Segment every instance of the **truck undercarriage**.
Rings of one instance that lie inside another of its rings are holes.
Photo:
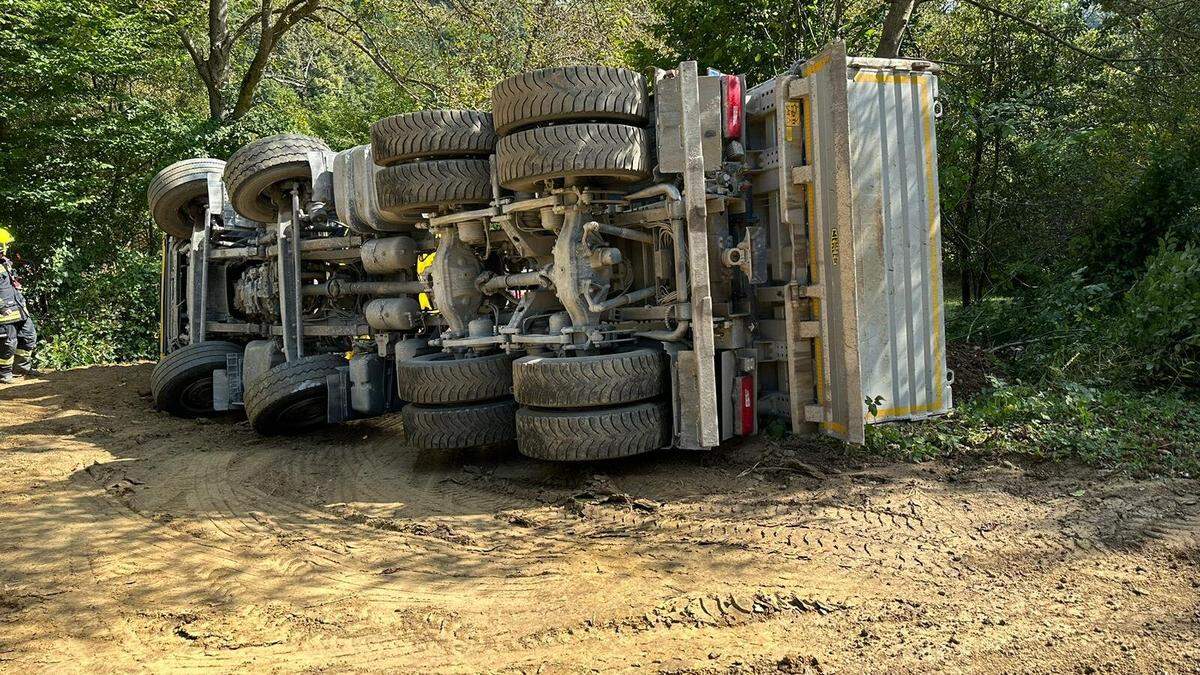
[[[760,416],[786,418],[794,432],[824,433],[861,443],[865,423],[923,417],[949,410],[951,374],[944,363],[934,126],[937,79],[928,62],[849,58],[836,43],[812,60],[752,88],[737,76],[699,72],[695,61],[648,77],[623,69],[583,65],[534,71],[503,80],[493,93],[493,112],[434,110],[387,117],[372,126],[372,143],[335,154],[318,140],[289,134],[254,141],[228,160],[189,159],[164,169],[150,186],[150,209],[168,237],[164,248],[162,358],[152,380],[156,405],[177,414],[194,416],[243,407],[256,431],[275,434],[400,410],[410,445],[447,450],[515,441],[523,455],[549,460],[592,460],[629,456],[665,447],[703,449],[758,432]]]

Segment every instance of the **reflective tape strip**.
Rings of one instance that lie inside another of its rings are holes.
[[[5,359],[0,359],[0,367],[4,367],[8,366],[9,367],[13,365],[15,360],[14,357],[9,357]]]
[[[16,310],[7,314],[0,314],[0,324],[7,323],[15,322],[21,320],[22,316],[20,310]]]
[[[16,349],[15,354],[16,357],[29,357],[33,354],[31,350]]]

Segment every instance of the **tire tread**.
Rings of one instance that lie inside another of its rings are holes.
[[[512,358],[503,353],[480,356],[464,359],[444,359],[440,353],[398,360],[396,365],[398,394],[401,399],[413,403],[431,405],[458,404],[512,396]]]
[[[225,165],[224,179],[232,204],[239,214],[251,220],[262,222],[267,220],[260,208],[256,207],[258,195],[248,195],[243,193],[244,184],[259,173],[287,165],[295,165],[295,177],[306,177],[311,180],[307,157],[309,151],[329,152],[329,146],[319,139],[297,134],[279,134],[250,142],[232,154]]]
[[[515,425],[516,403],[510,398],[464,406],[432,406],[417,404],[406,405],[401,413],[409,444],[420,449],[459,449],[511,442],[516,436]]]
[[[608,408],[555,411],[524,407],[519,410],[516,417],[516,425],[519,450],[523,455],[537,459],[574,462],[613,459],[646,453],[668,444],[670,413],[666,402],[653,401],[633,405]]]
[[[570,177],[590,177],[614,179],[623,183],[646,179],[650,174],[648,137],[644,129],[623,124],[601,123],[579,123],[529,129],[503,137],[497,145],[497,168],[501,185],[513,189],[528,189],[540,181]]]
[[[642,75],[629,69],[590,65],[579,65],[536,70],[511,77],[498,83],[493,91],[493,114],[496,132],[502,136],[535,124],[576,120],[609,120],[641,125],[647,122],[646,78]]]
[[[270,406],[286,395],[296,392],[306,382],[319,382],[323,387],[325,378],[347,363],[341,354],[321,354],[304,357],[298,360],[281,364],[271,369],[253,381],[246,384],[244,395],[244,407],[251,424],[261,433],[273,433],[278,430],[261,427],[260,417],[269,410]]]
[[[175,411],[171,401],[164,399],[171,394],[171,385],[180,378],[196,370],[209,372],[222,368],[226,363],[226,355],[239,352],[243,351],[240,345],[223,341],[208,341],[185,346],[164,356],[152,370],[150,381],[152,396],[157,407],[163,410]]]
[[[383,118],[372,124],[370,132],[373,156],[376,164],[384,167],[419,158],[488,156],[492,151],[497,139],[490,113],[472,110],[445,110],[426,110]]]
[[[513,389],[516,400],[523,405],[547,408],[572,408],[619,405],[650,399],[661,394],[664,389],[665,368],[661,351],[649,347],[625,352],[577,357],[555,358],[528,356],[515,360],[513,367]]]
[[[442,159],[403,164],[382,169],[375,176],[377,196],[379,208],[394,214],[416,213],[441,207],[489,203],[492,198],[490,165],[487,160],[475,159]]]

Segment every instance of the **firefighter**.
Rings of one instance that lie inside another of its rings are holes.
[[[7,229],[0,228],[0,384],[12,383],[14,368],[18,373],[28,376],[40,375],[32,366],[32,355],[36,340],[36,329],[33,319],[29,314],[19,281],[14,276],[13,263],[7,256],[9,246],[16,240]]]

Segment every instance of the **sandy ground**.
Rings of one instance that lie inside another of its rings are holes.
[[[1134,480],[1077,469],[1002,463],[909,465],[812,455],[793,445],[757,441],[710,454],[670,453],[603,466],[560,466],[527,461],[512,453],[421,453],[405,447],[398,421],[383,418],[293,439],[261,439],[236,420],[184,421],[150,410],[147,366],[79,369],[0,389],[0,666],[13,672],[199,669],[273,671],[776,672],[942,671],[1019,672],[1192,672],[1200,661],[1200,508],[1197,481]]]

